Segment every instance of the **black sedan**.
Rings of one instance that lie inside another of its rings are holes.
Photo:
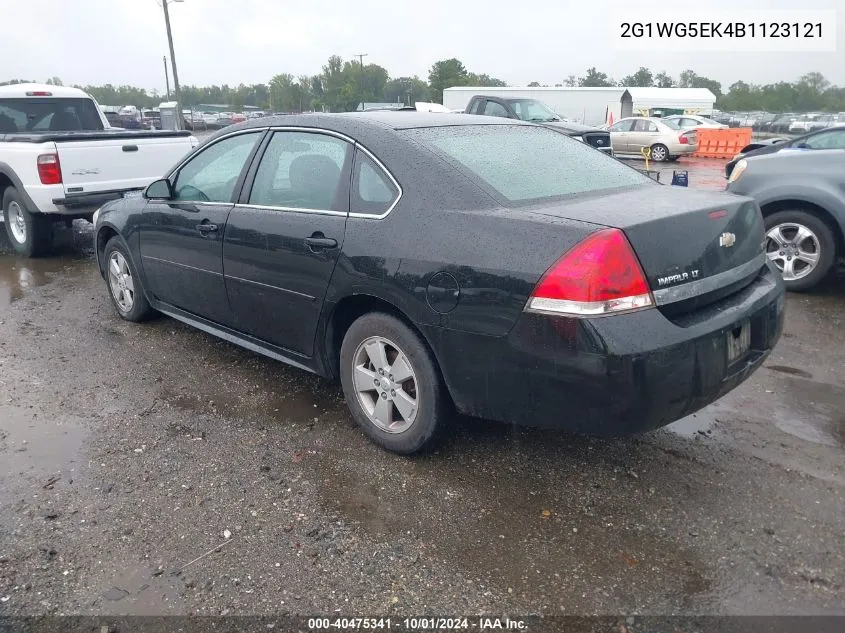
[[[396,453],[412,453],[430,445],[454,409],[476,417],[590,433],[629,433],[659,427],[695,411],[736,387],[758,368],[779,337],[783,316],[783,282],[765,257],[763,220],[752,198],[662,186],[608,156],[545,127],[494,117],[393,112],[298,115],[249,121],[217,132],[141,196],[109,202],[95,218],[97,260],[117,311],[125,319],[139,322],[157,311],[249,349],[340,382],[354,418],[369,437]]]

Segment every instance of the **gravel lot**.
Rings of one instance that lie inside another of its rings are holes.
[[[460,418],[439,451],[425,458],[405,459],[377,450],[353,427],[337,386],[248,352],[164,317],[141,326],[120,321],[93,264],[91,225],[80,221],[60,234],[60,254],[45,260],[22,260],[11,256],[4,230],[0,236],[0,608],[8,614],[268,614],[272,613],[417,614],[489,613],[542,614],[845,614],[845,285],[840,278],[814,294],[789,296],[785,335],[767,365],[747,383],[716,404],[661,431],[629,439],[595,440]]]

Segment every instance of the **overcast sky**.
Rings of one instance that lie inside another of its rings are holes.
[[[626,0],[542,0],[538,2],[435,0],[188,0],[169,5],[180,83],[201,85],[267,82],[276,73],[316,74],[332,53],[348,59],[359,53],[369,53],[364,62],[383,65],[392,76],[418,75],[425,79],[433,61],[457,56],[472,71],[498,77],[515,86],[533,81],[554,84],[593,65],[618,80],[643,65],[676,76],[687,67],[721,82],[725,89],[737,79],[758,83],[797,79],[803,72],[820,71],[834,84],[845,85],[845,0],[699,0],[695,2]],[[43,80],[56,75],[67,84],[131,84],[164,92],[162,56],[168,52],[161,0],[0,0],[0,12],[6,24],[0,43],[0,80],[15,78]],[[782,8],[837,9],[837,53],[666,53],[656,48],[640,53],[618,52],[610,39],[615,7],[637,8],[650,5],[663,7],[662,19],[670,19],[680,6],[750,10]]]

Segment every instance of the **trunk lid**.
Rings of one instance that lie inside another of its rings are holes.
[[[105,135],[95,139],[56,141],[61,166],[65,193],[70,194],[106,192],[142,188],[161,177],[191,150],[191,136],[146,136],[140,135],[110,138]]]
[[[720,192],[699,191],[666,186],[654,185],[612,194],[592,197],[533,209],[534,213],[567,218],[620,229],[625,233],[641,264],[659,306],[707,295],[717,300],[726,288],[734,288],[754,278],[765,264],[763,219],[753,199]]]

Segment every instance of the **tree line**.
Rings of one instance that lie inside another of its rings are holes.
[[[418,101],[442,102],[443,89],[453,86],[500,87],[508,84],[485,73],[474,73],[456,58],[437,61],[431,67],[425,80],[417,76],[391,77],[385,68],[376,64],[363,64],[334,55],[329,58],[318,74],[297,76],[287,73],[276,74],[267,83],[205,86],[185,85],[180,88],[183,107],[195,107],[201,104],[221,104],[237,111],[249,106],[277,112],[326,111],[353,111],[362,103],[401,103],[412,105]],[[582,76],[570,75],[559,83],[547,84],[533,81],[527,86],[638,87],[709,88],[717,98],[716,107],[727,111],[760,110],[772,112],[845,111],[845,88],[832,85],[821,73],[811,72],[792,82],[783,81],[772,84],[757,84],[737,80],[724,93],[720,82],[685,69],[676,79],[665,71],[655,72],[645,66],[618,81],[591,66]],[[149,92],[132,85],[79,86],[104,105],[135,105],[141,107],[156,107],[166,97],[155,90]],[[46,83],[62,85],[61,78],[51,77]],[[20,83],[24,80],[10,80],[0,84]]]

